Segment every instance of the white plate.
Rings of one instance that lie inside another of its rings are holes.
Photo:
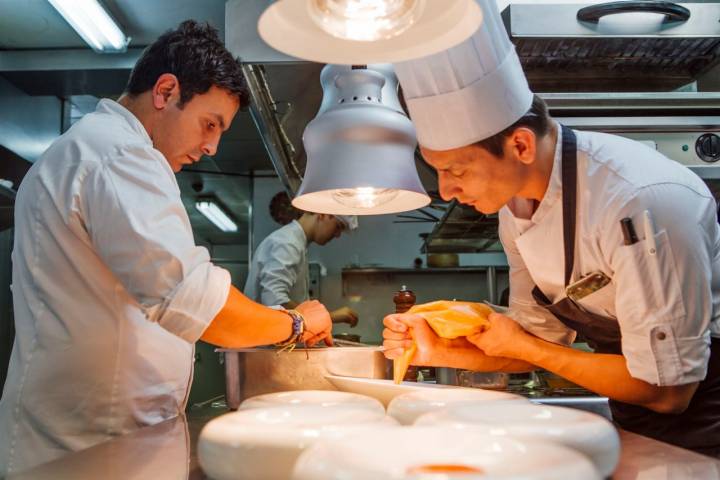
[[[424,414],[444,409],[452,405],[467,404],[485,404],[489,402],[507,401],[527,403],[526,399],[520,396],[504,392],[471,388],[459,388],[455,389],[426,389],[405,393],[395,397],[389,404],[387,413],[403,425],[412,425],[418,417]]]
[[[380,411],[364,407],[300,405],[296,406],[249,409],[227,414],[210,421],[201,432],[198,444],[198,458],[203,469],[208,476],[216,480],[259,479],[288,479],[299,453],[319,439],[331,439],[335,441],[351,433],[382,428],[397,427],[397,422]]]
[[[239,408],[241,410],[259,408],[281,407],[303,405],[313,405],[326,407],[340,405],[349,405],[355,407],[362,407],[377,410],[380,415],[384,414],[385,410],[382,404],[376,399],[363,395],[345,392],[322,390],[299,390],[295,391],[291,391],[271,393],[257,396],[244,400]]]
[[[426,384],[414,382],[403,382],[396,384],[391,380],[361,378],[333,375],[327,375],[324,377],[340,391],[355,393],[368,396],[375,398],[387,407],[391,400],[399,395],[415,391],[420,391],[432,389],[456,389],[461,388],[447,385]]]
[[[583,455],[566,447],[548,442],[529,441],[505,437],[495,437],[468,429],[460,430],[449,427],[406,427],[364,432],[345,437],[342,442],[322,441],[317,443],[302,454],[295,465],[292,478],[296,480],[328,480],[333,479],[354,480],[425,479],[446,480],[451,477],[465,480],[512,479],[535,480],[579,479],[588,480],[600,480],[601,477],[591,462]],[[441,466],[456,466],[479,470],[477,474],[469,473],[458,475],[416,473],[418,467]]]
[[[446,425],[464,428],[469,426],[482,428],[484,432],[492,435],[552,441],[574,449],[588,456],[594,463],[600,473],[605,477],[609,477],[615,469],[619,460],[620,446],[618,433],[611,423],[601,416],[581,410],[555,406],[537,405],[529,403],[495,403],[484,405],[462,405],[452,406],[444,410],[423,415],[416,421],[415,425]]]

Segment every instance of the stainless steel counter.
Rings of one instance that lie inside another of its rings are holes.
[[[21,474],[8,477],[8,480],[30,480],[101,479],[105,480],[188,479],[202,479],[206,478],[198,464],[196,454],[197,437],[205,422],[227,410],[216,408],[193,412],[187,418],[179,417],[93,447],[83,451],[71,454]],[[720,480],[720,461],[715,459],[624,431],[620,431],[622,446],[620,465],[612,479],[617,480],[667,480],[687,479]]]

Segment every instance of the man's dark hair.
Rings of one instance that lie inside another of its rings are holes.
[[[269,205],[270,215],[275,221],[281,225],[286,225],[293,220],[297,220],[301,218],[304,212],[292,206],[290,197],[288,195],[285,191],[281,191],[272,197]]]
[[[543,99],[536,95],[534,95],[530,110],[516,122],[499,133],[476,143],[479,146],[488,151],[495,156],[502,157],[504,153],[503,145],[507,137],[516,129],[520,127],[524,127],[528,128],[534,132],[536,136],[543,137],[550,131],[551,121],[547,106]]]
[[[177,29],[165,32],[152,44],[146,48],[131,73],[125,92],[132,96],[140,94],[152,89],[159,76],[166,73],[174,74],[178,79],[181,95],[179,105],[181,109],[195,94],[204,94],[213,86],[223,89],[238,98],[241,107],[247,106],[249,99],[239,59],[234,58],[221,41],[215,28],[206,23],[200,24],[192,20],[188,20],[181,23]]]

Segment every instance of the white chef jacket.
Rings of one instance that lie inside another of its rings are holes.
[[[704,379],[708,365],[710,336],[720,336],[720,232],[717,222],[716,203],[704,182],[689,170],[642,143],[607,134],[577,131],[578,166],[576,246],[572,282],[592,272],[601,271],[613,280],[610,284],[580,300],[580,306],[590,312],[617,319],[622,335],[622,351],[632,376],[656,385],[680,385]],[[536,304],[531,294],[534,284],[554,303],[564,297],[564,267],[561,170],[560,166],[562,134],[559,128],[553,168],[547,191],[535,212],[531,200],[515,198],[500,211],[500,236],[510,265],[510,306],[516,319],[532,333],[553,342],[570,343],[576,334],[550,313]],[[624,245],[619,220],[631,216],[640,241],[630,246]],[[644,233],[642,214],[649,210],[654,220],[656,254],[650,254],[651,243]]]
[[[116,102],[101,99],[95,112],[87,115],[51,145],[25,176],[16,199],[15,247],[13,253],[13,293],[16,335],[0,410],[0,476],[46,462],[66,452],[80,450],[120,434],[176,416],[184,409],[192,376],[194,344],[226,301],[231,281],[228,272],[211,264],[207,249],[196,246],[174,173],[137,118]]]
[[[248,274],[244,290],[244,294],[249,298],[264,305],[271,306],[282,305],[292,301],[300,303],[309,299],[309,274],[307,256],[307,238],[299,222],[293,221],[272,233],[262,241],[255,251]]]

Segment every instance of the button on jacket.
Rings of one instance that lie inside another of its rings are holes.
[[[622,337],[622,351],[632,376],[656,385],[678,385],[704,380],[707,369],[711,336],[720,337],[720,232],[717,221],[715,200],[703,181],[689,170],[644,144],[613,135],[578,131],[577,227],[574,270],[571,282],[598,270],[612,279],[610,284],[578,301],[582,309],[618,321]],[[534,212],[532,202],[516,198],[500,211],[500,234],[510,265],[510,306],[514,316],[526,329],[547,340],[559,343],[570,343],[576,335],[537,303],[530,294],[535,284],[554,303],[565,296],[559,133],[554,164],[546,194]],[[632,218],[640,242],[625,246],[619,221],[626,217]],[[649,211],[653,219],[653,240],[644,234],[644,211]]]
[[[115,101],[101,100],[95,112],[87,115],[56,141],[32,167],[20,186],[16,201],[15,247],[13,253],[13,290],[16,336],[0,409],[0,474],[18,471],[147,425],[176,416],[184,409],[192,376],[193,346],[226,301],[230,285],[228,272],[211,264],[207,249],[195,246],[192,231],[173,172],[136,117]]]

